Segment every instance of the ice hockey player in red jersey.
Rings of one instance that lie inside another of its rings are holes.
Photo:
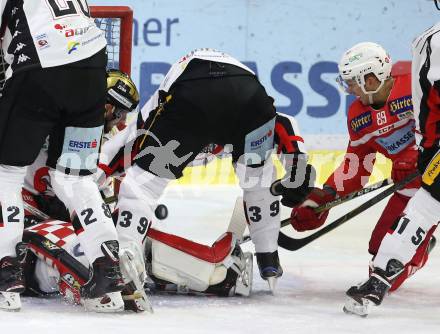
[[[373,305],[377,306],[381,304],[385,296],[413,264],[414,259],[420,254],[420,250],[423,245],[433,245],[433,238],[432,234],[440,221],[440,180],[439,173],[440,149],[439,145],[440,105],[440,23],[438,23],[414,39],[412,46],[412,93],[416,126],[416,141],[419,148],[418,169],[421,175],[422,186],[409,201],[402,216],[396,220],[392,230],[388,230],[382,241],[372,264],[373,273],[364,283],[350,288],[347,292],[348,298],[344,307],[345,311],[362,316],[368,315]],[[439,2],[435,1],[436,8],[440,10]]]
[[[345,91],[358,97],[350,106],[347,117],[347,125],[350,139],[343,162],[326,181],[322,189],[317,188],[313,190],[302,204],[292,210],[291,221],[293,227],[299,232],[318,228],[325,222],[329,212],[315,213],[313,209],[335,198],[360,189],[367,183],[375,161],[376,153],[381,153],[392,161],[392,180],[397,183],[416,171],[418,154],[414,134],[415,125],[411,92],[411,75],[391,76],[392,62],[390,56],[380,45],[368,41],[356,45],[345,52],[339,64],[339,73],[338,82],[344,87]],[[389,231],[395,229],[395,224],[409,200],[420,186],[420,178],[416,178],[402,189],[395,192],[389,200],[371,235],[368,250],[371,255],[375,256],[384,237]],[[428,256],[428,239],[420,245],[415,255],[391,289],[397,289],[402,282],[417,269],[423,266]]]

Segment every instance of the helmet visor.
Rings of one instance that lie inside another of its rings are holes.
[[[338,84],[338,86],[341,91],[342,92],[346,94],[350,94],[349,85],[342,77],[343,76],[339,75],[336,77],[336,81]]]

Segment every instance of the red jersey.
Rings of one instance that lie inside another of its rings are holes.
[[[344,161],[325,183],[338,191],[338,195],[343,195],[362,188],[368,181],[375,159],[377,151],[392,160],[404,154],[409,150],[416,150],[414,129],[415,125],[411,89],[411,76],[410,74],[394,77],[394,83],[387,101],[384,106],[376,110],[371,106],[364,106],[358,98],[350,107],[347,118],[347,123],[350,139]]]

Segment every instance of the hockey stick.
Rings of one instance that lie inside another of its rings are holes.
[[[388,178],[357,191],[348,194],[342,197],[337,198],[318,207],[313,210],[318,213],[328,210],[339,205],[347,202],[351,200],[359,197],[386,186],[393,184],[392,178]]]
[[[318,207],[313,210],[318,213],[325,211],[347,202],[351,200],[362,196],[371,192],[392,184],[392,180],[393,179],[389,178],[378,182],[360,190],[355,191],[346,195],[342,197],[337,198]],[[281,227],[284,227],[290,224],[290,219],[285,219],[281,221]],[[250,240],[250,235],[245,235],[242,242],[246,242]]]
[[[298,250],[308,244],[343,224],[379,202],[403,187],[420,175],[417,171],[406,178],[388,188],[377,195],[343,216],[314,233],[306,237],[299,239],[291,238],[280,231],[278,241],[279,246],[285,249],[292,251]],[[290,224],[290,217],[282,221],[282,226]]]
[[[48,220],[52,218],[50,217],[38,209],[32,206],[28,203],[24,201],[23,200],[24,208],[25,209],[38,218],[44,220]]]
[[[348,194],[342,197],[339,197],[320,206],[314,209],[315,212],[318,213],[328,210],[334,207],[361,196],[378,189],[389,185],[393,183],[392,179],[388,178],[376,183],[357,191]],[[276,192],[274,187],[271,187],[271,193],[275,196],[282,195],[282,192]]]

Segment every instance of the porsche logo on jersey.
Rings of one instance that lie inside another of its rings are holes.
[[[422,181],[427,185],[432,185],[440,173],[440,150],[434,157],[424,172],[422,176]]]
[[[409,96],[404,96],[389,102],[389,106],[390,114],[393,115],[398,115],[402,113],[410,111],[412,112],[413,110],[412,95],[407,95]]]
[[[372,119],[371,112],[366,112],[354,118],[350,121],[350,125],[353,131],[356,132],[369,126],[372,124]]]

